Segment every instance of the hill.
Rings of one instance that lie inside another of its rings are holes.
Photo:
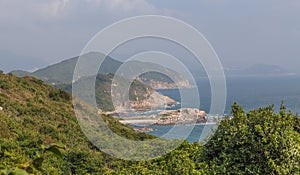
[[[67,84],[71,83],[73,79],[74,70],[77,63],[79,57],[74,57],[69,59],[68,59],[56,64],[48,66],[45,68],[40,69],[30,74],[30,75],[42,80],[43,80],[48,84],[61,84],[59,83]],[[115,71],[122,63],[109,57],[107,57],[102,64],[102,66],[99,72],[99,74],[104,74],[114,73]],[[99,57],[103,57],[105,56],[100,53],[90,53],[84,56],[87,65],[93,65],[93,61]]]
[[[163,74],[155,72],[151,72],[140,75],[142,76],[133,81],[129,92],[131,104],[125,104],[126,106],[120,102],[120,108],[125,109],[129,109],[130,105],[134,109],[145,110],[153,108],[162,108],[166,105],[172,105],[177,103],[175,101],[155,92],[152,88],[158,88],[162,89],[167,88],[174,88],[178,86],[167,76]],[[32,76],[42,80],[55,87],[63,89],[71,93],[72,91],[72,83],[74,70],[79,57],[75,57],[61,62],[36,71],[32,73],[24,71],[14,71],[10,73],[20,77],[27,76]],[[106,111],[111,111],[115,110],[112,101],[110,91],[111,93],[111,88],[113,75],[118,69],[122,63],[109,57],[107,57],[103,62],[96,78],[96,89],[95,87],[97,101],[99,109]],[[154,68],[174,75],[180,79],[179,86],[185,87],[189,87],[189,82],[183,79],[179,74],[175,72],[152,63],[148,63],[133,61],[129,65],[142,73],[147,68]],[[94,52],[84,55],[85,66],[88,71],[89,66],[94,66],[94,60],[105,56],[103,54]],[[78,81],[85,79],[89,77],[81,77]],[[167,100],[166,104],[163,103]]]
[[[10,73],[18,77],[23,77],[32,75],[31,74],[31,72],[20,70],[16,70],[11,72]]]
[[[100,173],[113,164],[118,161],[94,148],[81,131],[80,127],[77,122],[72,106],[70,94],[64,91],[52,87],[43,83],[43,81],[30,77],[19,78],[9,74],[0,74],[0,105],[2,110],[0,112],[0,167],[20,164],[29,161],[32,157],[36,156],[36,152],[44,145],[57,142],[65,144],[68,148],[66,152],[63,160],[52,157],[44,163],[43,169],[49,174],[70,174]],[[108,116],[102,115],[103,119],[108,123],[113,131],[121,136],[134,140],[151,139],[155,137],[142,133],[137,133],[130,127],[121,124],[114,119]]]
[[[22,71],[12,71],[12,73],[17,76],[32,76],[42,80],[51,85],[64,84],[68,84],[72,83],[74,70],[77,63],[79,57],[75,57],[68,59],[56,64],[45,67],[29,74],[28,72]],[[115,74],[118,69],[123,63],[108,56],[106,58],[102,53],[92,52],[85,55],[83,55],[85,62],[86,69],[88,70],[90,66],[94,66],[94,61],[99,58],[103,58],[104,60],[100,68],[98,73],[103,75],[110,74]],[[169,88],[173,88],[177,85],[167,76],[161,73],[156,73],[154,74],[150,72],[145,75],[143,73],[140,77],[141,82],[150,85],[156,85],[148,80],[153,80],[157,84],[162,84],[159,87],[164,89]],[[181,87],[190,87],[189,81],[186,80],[178,73],[169,69],[156,64],[151,63],[147,63],[136,61],[134,61],[132,66],[141,70],[146,67],[149,68],[153,68],[153,67],[161,72],[168,72],[173,75],[179,80],[180,80],[178,85]],[[156,86],[152,87],[156,89]],[[147,81],[142,81],[145,79]]]
[[[144,84],[137,80],[134,80],[129,89],[129,103],[123,103],[128,101],[119,99],[113,104],[112,100],[112,96],[116,96],[121,97],[121,94],[111,94],[112,88],[112,80],[114,75],[110,74],[104,75],[98,74],[96,78],[95,84],[95,88],[89,86],[94,79],[91,77],[82,78],[74,84],[80,83],[80,85],[85,87],[80,87],[80,91],[82,91],[82,93],[86,93],[87,96],[90,95],[90,92],[95,91],[95,95],[97,104],[99,109],[106,112],[110,111],[115,111],[114,104],[118,107],[118,113],[126,112],[130,112],[122,110],[132,109],[134,111],[138,110],[143,111],[153,109],[163,108],[167,105],[170,106],[176,104],[176,101],[166,96],[164,96],[158,93],[148,85]],[[65,85],[57,85],[54,86],[63,89],[71,93],[72,91],[72,85],[67,84]],[[117,85],[115,85],[115,88],[124,88],[121,83],[128,80],[122,77],[118,77],[121,82]]]

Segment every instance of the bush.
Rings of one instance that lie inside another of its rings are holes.
[[[71,95],[64,91],[60,89],[53,89],[49,94],[50,99],[54,100],[55,101],[62,101],[60,100],[70,101],[71,99]]]
[[[262,108],[245,113],[242,108],[235,103],[232,107],[232,118],[226,117],[221,123],[216,132],[209,142],[205,146],[206,150],[204,153],[203,161],[209,161],[211,171],[213,171],[217,174],[299,174],[300,170],[300,134],[294,130],[295,122],[295,117],[290,112],[286,112],[283,106],[278,114],[274,113],[273,106]]]

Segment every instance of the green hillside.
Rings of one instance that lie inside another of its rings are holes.
[[[104,111],[113,111],[114,109],[112,101],[111,92],[111,86],[114,75],[110,74],[105,75],[101,74],[98,74],[96,78],[95,84],[95,88],[89,86],[94,79],[91,77],[84,78],[80,79],[78,83],[88,86],[86,87],[82,87],[82,93],[85,93],[83,89],[85,89],[88,87],[89,91],[95,91],[96,100],[98,107]],[[139,101],[147,99],[152,93],[154,91],[151,87],[144,84],[136,80],[131,84],[129,91],[129,100],[132,101]],[[61,84],[59,85],[55,85],[55,87],[66,90],[67,91],[71,93],[72,91],[72,85],[70,84]],[[127,80],[122,78],[124,82],[125,81]],[[122,87],[121,85],[118,86]]]
[[[43,169],[50,174],[54,173],[59,174],[68,174],[76,171],[79,175],[83,172],[102,172],[114,163],[114,159],[94,148],[85,137],[81,131],[73,111],[72,107],[70,94],[45,84],[40,80],[31,77],[19,78],[12,75],[0,74],[0,105],[3,109],[0,113],[0,166],[11,166],[29,161],[34,156],[36,151],[40,149],[42,145],[46,145],[52,143],[62,143],[66,145],[68,149],[65,153],[65,158],[62,160],[52,157],[44,163]],[[106,116],[102,116],[109,124],[112,130],[120,135],[133,140],[137,140],[150,139],[155,137],[140,133],[136,133],[132,128],[122,125],[114,119]]]
[[[41,146],[56,143],[66,144],[66,150],[62,151],[62,160],[48,153],[40,171],[35,170],[34,174],[137,174],[222,174],[291,174],[298,175],[300,171],[300,121],[298,116],[286,111],[283,105],[279,113],[274,112],[272,106],[262,108],[245,113],[241,107],[234,103],[232,109],[232,118],[227,117],[222,121],[214,136],[204,145],[200,143],[190,144],[184,141],[180,147],[166,155],[149,161],[126,161],[114,158],[100,151],[90,143],[81,131],[73,111],[70,94],[47,85],[41,81],[31,77],[19,78],[9,74],[0,74],[0,175],[5,174],[6,170],[15,167],[24,168],[23,164],[37,157],[37,151],[41,150]],[[139,140],[152,139],[155,137],[142,133],[136,133],[132,128],[122,125],[116,120],[107,116],[101,116],[115,133],[132,140]]]

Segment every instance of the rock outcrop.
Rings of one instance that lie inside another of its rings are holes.
[[[136,111],[145,111],[151,109],[158,109],[163,108],[167,106],[172,106],[177,104],[177,102],[167,96],[162,95],[154,91],[150,96],[150,97],[144,100],[136,101],[131,101],[130,104],[131,109],[133,109]]]
[[[182,109],[174,110],[165,110],[157,114],[152,114],[148,116],[138,116],[126,118],[123,118],[119,121],[124,124],[128,124],[147,125],[183,125],[199,123],[206,123],[207,121],[206,116],[206,112],[195,108],[180,108]],[[116,115],[112,117],[118,118],[120,117]]]
[[[154,131],[154,129],[152,128],[142,127],[144,128],[135,128],[133,129],[137,132],[145,132]]]
[[[195,108],[182,108],[178,110],[166,110],[159,113],[158,115],[161,116],[157,122],[153,125],[166,125],[185,124],[204,123],[207,121],[206,118],[206,112]]]
[[[147,91],[148,95],[147,96],[145,95],[144,99],[130,100],[131,101],[122,100],[122,98],[116,98],[114,102],[114,108],[115,108],[114,112],[117,113],[137,112],[140,112],[152,110],[162,109],[168,106],[172,106],[177,104],[177,102],[169,97],[162,95],[155,91]],[[120,93],[119,96],[121,96]]]

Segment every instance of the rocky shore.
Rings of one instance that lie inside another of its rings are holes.
[[[206,112],[195,108],[180,108],[182,109],[174,110],[167,110],[163,111],[158,114],[159,118],[158,121],[153,125],[166,125],[185,124],[204,123],[207,121],[206,118]]]
[[[133,129],[137,132],[145,132],[154,131],[154,129],[152,128],[142,127],[144,128],[135,128]]]
[[[157,114],[155,114],[148,116],[132,117],[127,119],[123,119],[119,121],[122,123],[125,124],[129,124],[150,125],[183,125],[199,123],[206,123],[207,121],[206,116],[206,112],[195,108],[180,108],[182,109],[174,110],[165,110]]]

